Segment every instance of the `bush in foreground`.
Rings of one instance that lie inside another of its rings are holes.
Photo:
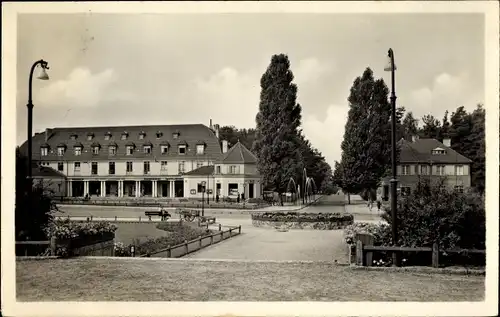
[[[332,213],[315,213],[281,212],[266,212],[264,213],[256,213],[252,214],[252,220],[266,221],[281,222],[348,222],[353,221],[354,217],[350,214]]]

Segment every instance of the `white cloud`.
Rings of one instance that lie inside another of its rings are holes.
[[[308,58],[306,59],[300,60],[296,67],[292,66],[292,70],[295,78],[294,82],[299,85],[305,84],[309,84],[313,83],[326,73],[332,71],[333,65],[324,61],[320,61],[315,58]]]
[[[75,68],[66,79],[52,82],[47,86],[40,89],[39,97],[40,105],[49,108],[61,107],[90,108],[102,106],[105,101],[121,100],[134,98],[132,94],[116,90],[114,85],[118,80],[117,74],[111,69],[107,69],[99,73],[94,74],[87,68]]]
[[[429,113],[441,118],[445,110],[453,111],[458,107],[463,105],[469,108],[475,107],[476,103],[481,102],[482,98],[477,92],[473,91],[471,80],[467,73],[463,73],[456,76],[451,75],[447,73],[442,73],[435,77],[431,85],[416,90],[410,93],[411,108],[419,110],[414,112],[418,117]]]
[[[348,114],[348,105],[332,105],[328,107],[326,115],[323,119],[319,119],[315,116],[309,116],[303,119],[303,131],[306,137],[312,144],[316,148],[321,152],[333,169],[335,160],[340,161],[341,155],[341,150],[340,146],[343,139],[344,129]]]

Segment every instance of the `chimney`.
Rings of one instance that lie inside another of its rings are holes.
[[[413,135],[412,138],[412,142],[416,142],[419,138],[419,136],[417,135]]]
[[[451,147],[451,140],[450,138],[446,138],[444,139],[443,140],[443,144],[447,147]]]
[[[228,141],[226,140],[222,140],[222,153],[226,153],[228,150]]]
[[[209,128],[212,129],[213,129],[212,123],[212,119],[210,119],[210,121]]]
[[[48,139],[48,131],[49,133],[48,129],[48,127],[45,131],[45,143],[47,143]]]
[[[216,137],[219,139],[220,138],[219,133],[219,126],[220,125],[216,124],[214,126]]]

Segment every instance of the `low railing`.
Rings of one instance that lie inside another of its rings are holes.
[[[188,241],[186,240],[182,243],[159,250],[153,253],[147,254],[141,254],[140,257],[148,257],[152,256],[156,257],[177,258],[181,257],[222,241],[236,236],[241,234],[241,225],[237,227],[229,227],[229,229],[224,231],[221,230],[221,226],[219,224],[219,231],[205,236],[199,236],[198,238]]]
[[[440,255],[449,254],[474,255],[476,254],[483,255],[487,254],[485,250],[471,249],[439,249],[438,244],[434,243],[432,247],[411,247],[389,246],[373,246],[373,236],[366,234],[359,234],[357,238],[355,249],[356,253],[356,257],[355,264],[361,266],[372,266],[373,262],[373,253],[376,252],[425,252],[431,253],[430,257],[432,267],[437,268],[440,266]]]
[[[38,241],[16,241],[16,256],[20,256],[21,254],[24,256],[29,256],[29,249],[36,249],[41,248],[37,253],[41,255],[47,255],[54,256],[56,253],[56,242],[55,238],[50,240]],[[47,250],[50,254],[45,254]]]

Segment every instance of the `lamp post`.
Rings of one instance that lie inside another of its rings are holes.
[[[391,117],[391,123],[392,127],[391,132],[391,139],[392,151],[391,155],[392,175],[392,179],[390,180],[391,188],[391,206],[392,228],[392,235],[393,243],[394,247],[398,242],[397,221],[397,173],[396,150],[396,104],[395,81],[395,74],[396,66],[394,62],[394,53],[391,47],[388,52],[388,65],[383,69],[391,72],[391,96],[390,96],[392,112]],[[398,254],[394,251],[392,255],[393,261],[393,265],[398,266]]]
[[[28,102],[27,106],[28,110],[28,123],[27,121],[28,127],[27,131],[28,133],[28,173],[27,173],[29,181],[29,195],[32,191],[32,139],[33,117],[32,87],[33,75],[35,69],[39,64],[41,67],[41,73],[37,78],[41,80],[48,80],[49,78],[48,74],[46,73],[46,69],[49,69],[47,61],[41,60],[37,60],[31,67],[29,78]],[[31,201],[31,194],[30,199]]]
[[[204,181],[202,181],[201,185],[202,183],[202,217],[204,217],[204,194],[206,186],[206,182]]]

